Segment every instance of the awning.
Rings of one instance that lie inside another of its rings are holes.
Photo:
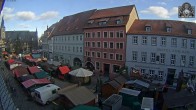
[[[39,70],[37,66],[32,66],[34,67],[28,67],[28,69],[30,73],[30,74],[34,74],[35,73],[40,72],[40,68]]]
[[[93,74],[93,72],[87,70],[82,68],[81,68],[74,70],[68,73],[71,75],[78,77],[86,77],[94,75]]]
[[[29,74],[29,73],[27,69],[28,68],[26,68],[22,66],[19,66],[15,67],[12,71],[13,73],[17,78],[25,74]]]
[[[66,66],[61,66],[63,67],[59,67],[59,69],[61,73],[62,74],[66,74],[70,72],[70,69]]]
[[[48,75],[45,71],[42,71],[38,72],[34,74],[36,78],[40,79],[48,77]]]
[[[52,83],[47,79],[43,78],[45,79],[30,79],[26,81],[22,82],[22,85],[26,88],[28,88],[34,85],[48,84]]]
[[[15,60],[14,59],[10,59],[6,62],[9,64],[11,64],[15,62]]]

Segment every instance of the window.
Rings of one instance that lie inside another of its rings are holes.
[[[164,53],[160,53],[160,62],[161,64],[165,64],[165,54]]]
[[[133,61],[137,61],[137,53],[138,55],[137,51],[133,51],[132,54],[132,59]]]
[[[155,70],[149,70],[149,76],[152,77],[154,76],[155,72]]]
[[[167,32],[171,32],[172,30],[172,28],[171,27],[167,27],[166,30]]]
[[[110,54],[110,58],[111,60],[114,59],[114,54]]]
[[[90,57],[90,52],[88,52],[87,55],[88,56]]]
[[[92,38],[96,37],[95,36],[95,32],[92,33]]]
[[[110,48],[113,49],[114,47],[114,43],[112,42],[110,42]]]
[[[83,49],[81,48],[83,47],[80,47],[80,51],[81,53]]]
[[[101,36],[101,32],[97,32],[97,37],[100,38]]]
[[[75,47],[73,47],[73,52],[75,52]]]
[[[119,38],[120,37],[120,33],[117,31],[116,33],[116,37]]]
[[[88,56],[88,52],[86,50],[85,55],[86,56]]]
[[[103,42],[104,44],[103,48],[104,46],[104,48],[108,48],[108,43],[107,42]]]
[[[190,40],[190,47],[191,49],[195,49],[195,40]]]
[[[123,60],[122,55],[118,54],[116,54],[116,60],[118,60],[122,61]]]
[[[157,37],[151,37],[151,44],[152,46],[156,46],[157,44]]]
[[[70,38],[68,35],[68,40],[69,42]]]
[[[99,42],[97,42],[97,47],[100,48],[101,47],[101,43]]]
[[[68,51],[70,51],[70,47],[68,45]]]
[[[85,47],[88,47],[88,42],[85,42]]]
[[[164,72],[162,71],[158,71],[158,77],[160,81],[161,79],[162,81],[163,77]]]
[[[191,35],[192,33],[192,29],[188,29],[188,34]]]
[[[97,24],[101,25],[99,26],[104,25],[108,22],[104,21],[102,21]]]
[[[100,58],[101,56],[100,52],[97,52],[97,58]]]
[[[172,38],[171,41],[171,46],[176,47],[177,45],[177,39],[176,38]]]
[[[98,69],[99,71],[100,67],[100,63],[98,62],[96,62],[96,69]]]
[[[107,38],[108,36],[108,32],[104,32],[104,38]]]
[[[123,49],[123,43],[116,43],[116,49]]]
[[[166,46],[166,37],[161,37],[161,46]]]
[[[114,32],[110,32],[110,38],[113,38],[114,36]]]
[[[121,67],[117,65],[113,65],[113,72],[119,72],[120,68]]]
[[[150,61],[151,63],[155,63],[156,59],[156,54],[155,53],[151,53],[151,57]]]
[[[92,42],[92,47],[95,47],[95,42]]]
[[[147,45],[147,37],[146,36],[142,36],[142,45]]]
[[[67,46],[65,46],[65,52],[67,50]]]
[[[116,24],[120,24],[124,21],[122,19],[118,19],[117,21],[116,19]]]
[[[80,36],[80,40],[82,41],[82,36]]]
[[[149,32],[151,31],[151,27],[150,26],[146,26],[146,31]]]
[[[103,58],[106,59],[107,57],[107,53],[103,53]]]
[[[171,54],[171,65],[175,65],[176,59],[176,55],[175,54]]]
[[[141,52],[141,56],[142,62],[146,62],[147,56],[147,52]]]
[[[75,40],[75,36],[73,36],[73,42]]]
[[[181,63],[180,61],[181,65],[181,66],[185,66],[186,62],[186,56],[185,55],[181,55]]]
[[[78,41],[79,36],[76,36],[76,40]]]
[[[182,48],[187,48],[187,40],[186,39],[182,39]]]
[[[143,75],[144,75],[146,71],[145,69],[141,69],[142,76]]]
[[[95,52],[93,52],[91,53],[92,57],[95,57]]]
[[[133,36],[133,44],[138,44],[138,36]]]
[[[124,35],[123,31],[120,31],[120,38],[123,38],[124,36]]]
[[[189,59],[189,66],[193,67],[194,65],[194,56],[190,56]]]

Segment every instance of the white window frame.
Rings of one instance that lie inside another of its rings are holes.
[[[184,67],[186,64],[186,55],[181,55],[180,65]]]
[[[166,37],[161,37],[161,46],[166,46]]]
[[[171,46],[173,47],[177,47],[177,38],[171,38]]]
[[[96,58],[101,58],[101,52],[98,52],[96,54]],[[100,54],[100,57],[98,57],[98,53]]]
[[[110,49],[114,49],[115,47],[114,42],[109,42],[109,47]],[[113,48],[110,47],[110,43],[113,43]]]
[[[137,61],[138,57],[138,52],[136,51],[132,51],[132,61]]]
[[[150,61],[151,63],[155,63],[156,61],[156,53],[152,52],[150,55]]]
[[[123,30],[120,30],[119,33],[119,38],[120,38],[124,38],[125,35]],[[122,37],[121,36],[121,32],[123,35]]]
[[[170,57],[171,61],[170,64],[173,65],[177,64],[176,63],[176,55],[175,54],[171,54],[171,59]]]
[[[92,45],[91,43],[92,46],[90,47],[95,48],[96,48],[96,42],[93,41],[92,43],[91,41]],[[93,45],[94,42],[94,46]]]
[[[96,69],[98,69],[99,71],[100,67],[100,62],[96,62],[95,61]],[[97,68],[97,63],[99,64],[99,68]]]
[[[146,62],[147,60],[147,52],[141,52],[141,62]]]
[[[133,41],[131,42],[135,45],[139,44],[138,43],[138,36],[133,36]]]
[[[113,53],[109,53],[109,59],[111,60],[115,60],[115,57]],[[111,59],[110,55],[113,55],[113,58]]]
[[[109,38],[108,31],[104,31],[103,34],[103,38]],[[107,33],[107,37],[104,36],[105,32]]]
[[[95,58],[96,56],[96,52],[95,51],[91,51],[91,57]],[[94,57],[93,55],[94,52]]]
[[[109,59],[108,58],[108,53],[107,52],[103,52],[103,59]],[[105,58],[104,54],[106,54],[106,58]]]
[[[187,34],[191,35],[192,33],[192,29],[188,29],[187,32]]]
[[[194,62],[195,58],[194,56],[189,56],[189,65],[190,67],[194,67],[194,64],[195,60]]]
[[[115,55],[115,60],[119,61],[123,61],[123,55],[119,53],[116,53]],[[116,56],[119,55],[119,59],[118,60]],[[122,56],[122,59],[120,59],[120,56]]]
[[[147,36],[142,36],[142,45],[147,45],[147,38],[148,40]]]
[[[165,59],[166,55],[165,57],[166,54],[164,53],[160,53],[160,64],[165,64]]]
[[[182,39],[182,48],[187,48],[187,39]]]
[[[115,36],[115,32],[113,31],[109,31],[109,38],[114,38]],[[113,37],[110,36],[110,33],[113,33]]]
[[[97,48],[101,48],[101,42],[99,41],[97,42],[96,43],[97,47],[96,45]],[[98,47],[98,43],[100,43],[100,47]]]
[[[150,32],[152,30],[151,27],[152,26],[146,26],[145,28],[146,32]]]
[[[156,46],[157,44],[157,37],[151,37],[151,44],[152,46]]]
[[[190,40],[190,49],[195,49],[195,43],[196,41],[194,40]]]
[[[101,38],[101,31],[97,31],[97,37],[97,38]],[[100,33],[100,36],[98,37],[99,34],[98,33]]]

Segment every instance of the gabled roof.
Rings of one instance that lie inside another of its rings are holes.
[[[77,87],[78,86],[69,88],[69,85],[68,88],[64,88],[58,91],[58,94],[62,95],[68,98],[75,106],[78,105],[85,104],[95,99],[95,96],[90,90],[83,86]]]
[[[28,69],[30,73],[30,74],[34,74],[35,73],[40,72],[40,69],[36,66],[32,66],[34,67],[28,67]]]
[[[83,28],[86,23],[87,23],[88,19],[93,13],[96,10],[88,10],[90,11],[86,11],[75,14],[74,15],[66,16],[57,23],[54,30],[54,33],[52,33],[52,36],[64,35],[73,34],[82,34],[83,32]]]
[[[66,74],[70,72],[70,68],[69,70],[68,66],[61,66],[63,67],[59,67],[59,69],[61,73],[62,74]]]
[[[46,84],[50,84],[51,82],[47,79],[43,78],[45,79],[30,79],[26,81],[22,82],[22,85],[26,88],[28,88],[34,85]]]
[[[119,76],[113,79],[120,84],[126,84],[124,83],[128,80],[126,79],[122,76]]]
[[[113,88],[118,89],[122,86],[121,85],[115,81],[113,80],[107,83],[107,84],[111,85]]]
[[[134,96],[138,96],[139,95],[141,91],[139,91],[131,89],[125,88],[123,88],[118,92],[122,93]]]
[[[17,78],[25,74],[29,74],[29,73],[27,69],[28,68],[26,68],[22,66],[19,66],[15,67],[12,71],[13,73]]]
[[[135,8],[135,5],[134,5],[127,5],[129,6],[125,6],[110,8],[98,10],[88,19],[96,19],[100,18],[113,17],[121,16],[125,16],[130,14],[134,6]]]
[[[176,36],[181,36],[192,37],[196,37],[196,23],[180,21],[168,20],[135,20],[133,24],[129,30],[127,34],[129,35],[130,34],[134,34],[141,35],[145,34],[146,35],[159,35]],[[152,30],[150,32],[146,32],[145,27],[146,25],[150,25]],[[171,27],[172,29],[172,31],[171,32],[167,32],[166,29],[166,27]],[[187,30],[189,29],[192,29],[192,34],[190,35],[187,34]]]

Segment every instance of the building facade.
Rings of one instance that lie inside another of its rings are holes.
[[[6,36],[5,29],[4,20],[2,16],[0,31],[0,50],[1,52],[5,51],[6,46],[5,45],[5,40]]]
[[[52,43],[51,48],[54,60],[59,61],[65,64],[69,64],[71,66],[82,66],[84,62],[83,58],[84,32],[83,28],[86,24],[88,19],[95,11],[96,10],[90,10],[88,11],[87,11],[64,17],[63,19],[59,21],[59,22],[55,27],[54,31],[52,34],[52,39],[51,37]]]
[[[84,43],[84,56],[85,66],[91,70],[95,69],[103,72],[104,74],[108,75],[111,73],[120,71],[118,70],[125,65],[126,55],[126,33],[129,29],[135,19],[138,19],[136,9],[134,5],[130,5],[132,6],[125,6],[106,9],[98,10],[90,17],[87,24],[84,29],[85,34]]]
[[[127,35],[126,60],[126,64],[130,73],[133,68],[139,70],[142,75],[148,78],[152,78],[156,81],[161,83],[165,83],[169,85],[176,85],[179,73],[183,71],[184,75],[196,74],[196,61],[195,57],[196,53],[196,24],[187,22],[178,21],[164,20],[135,20]]]

